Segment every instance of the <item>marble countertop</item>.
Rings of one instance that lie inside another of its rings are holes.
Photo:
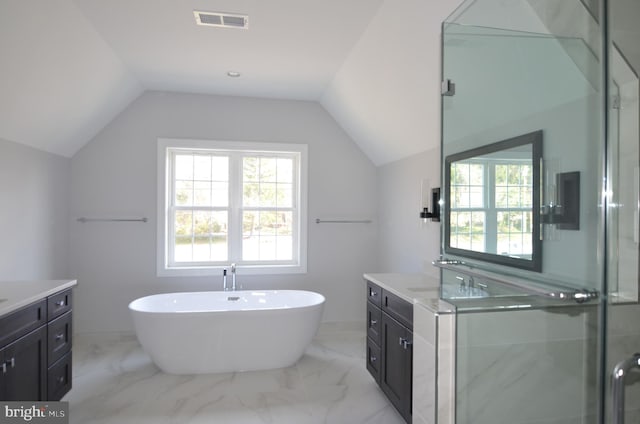
[[[31,280],[27,281],[0,281],[0,316],[3,316],[25,306],[63,290],[77,285],[77,280]]]
[[[514,310],[539,309],[562,307],[591,306],[599,304],[595,302],[587,304],[579,304],[572,300],[554,299],[535,294],[522,293],[509,295],[500,295],[485,297],[450,299],[444,300],[440,298],[439,279],[425,274],[381,273],[367,273],[363,275],[364,279],[374,283],[412,304],[426,307],[430,311],[441,314],[454,313],[469,313]]]

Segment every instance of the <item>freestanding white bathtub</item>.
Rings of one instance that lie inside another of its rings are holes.
[[[270,369],[287,367],[298,361],[311,341],[318,329],[325,301],[325,297],[315,292],[290,290],[267,290],[263,291],[219,291],[158,294],[140,298],[129,304],[138,340],[157,366],[164,372],[172,374],[197,374]]]

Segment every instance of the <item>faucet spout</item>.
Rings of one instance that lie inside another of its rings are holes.
[[[231,290],[234,291],[236,291],[236,264],[232,262],[231,266],[232,282],[232,286]]]

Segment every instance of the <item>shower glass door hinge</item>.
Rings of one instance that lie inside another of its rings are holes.
[[[454,96],[455,92],[455,84],[452,80],[448,79],[447,79],[441,82],[441,95],[444,96]]]

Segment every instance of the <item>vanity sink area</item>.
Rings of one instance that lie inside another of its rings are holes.
[[[481,298],[488,297],[490,296],[489,292],[482,288],[470,287],[457,287],[450,285],[443,285],[442,290],[442,294],[443,298],[454,300],[462,299]]]
[[[575,390],[577,394],[584,380],[562,381],[563,369],[566,365],[560,358],[567,354],[584,357],[584,345],[592,342],[591,326],[597,318],[597,309],[591,303],[581,304],[570,298],[563,299],[526,291],[482,278],[476,278],[470,288],[468,276],[464,276],[464,286],[459,278],[464,273],[442,270],[442,287],[438,278],[422,274],[387,273],[383,274],[364,274],[367,290],[367,367],[383,391],[408,422],[423,424],[434,423],[453,424],[461,420],[459,410],[478,411],[482,416],[482,422],[491,422],[504,414],[499,404],[486,405],[483,399],[489,393],[499,393],[501,398],[524,392],[531,396],[541,389],[538,379],[521,379],[509,389],[509,375],[504,374],[505,369],[536,369],[539,376],[568,391]],[[547,408],[551,415],[578,413],[564,410],[551,399],[542,399],[537,406]],[[398,375],[405,375],[406,381],[387,368],[399,365]],[[547,350],[549,333],[554,340],[551,352]],[[518,422],[520,411],[513,410],[512,422]],[[462,422],[473,422],[473,416],[468,416]],[[491,358],[502,358],[494,363],[487,363]],[[398,353],[384,353],[390,349]]]

